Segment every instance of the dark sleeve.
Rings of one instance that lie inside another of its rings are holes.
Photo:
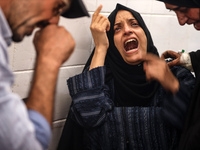
[[[109,92],[109,87],[104,83],[105,81],[105,67],[99,67],[93,69],[89,71],[86,71],[82,73],[71,78],[67,81],[70,94],[72,98],[72,105],[71,109],[74,116],[78,124],[84,127],[95,127],[99,125],[105,121],[108,112],[109,113],[112,109],[113,105],[113,101],[108,97],[110,97]]]
[[[192,66],[196,76],[198,76],[200,72],[200,50],[195,51],[197,52],[190,52],[189,54],[191,58],[191,60]]]
[[[190,71],[184,68],[179,66],[176,66],[172,68],[172,71],[179,81],[180,86],[179,87],[179,91],[175,94],[167,93],[166,96],[163,101],[163,107],[162,114],[164,118],[168,124],[179,129],[182,129],[184,124],[185,119],[187,110],[189,105],[192,92],[194,88],[195,83],[195,79],[193,75],[192,75]]]

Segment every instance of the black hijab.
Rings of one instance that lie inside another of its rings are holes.
[[[108,18],[110,22],[111,25],[110,30],[107,34],[109,41],[109,46],[105,61],[106,71],[106,82],[110,80],[112,78],[114,78],[115,95],[115,99],[114,101],[117,107],[118,106],[144,106],[148,105],[155,93],[156,92],[158,83],[154,81],[150,83],[146,81],[146,78],[145,73],[143,70],[143,63],[142,63],[138,65],[130,65],[125,62],[119,52],[115,46],[114,41],[114,25],[116,16],[118,11],[121,10],[126,10],[132,13],[132,14],[138,22],[141,27],[144,31],[146,35],[147,39],[147,52],[150,52],[155,54],[158,55],[157,49],[156,48],[153,43],[150,33],[143,20],[139,13],[135,11],[120,4],[117,4],[115,10],[110,14]],[[90,65],[94,50],[90,57],[85,67],[86,68]]]
[[[200,0],[157,0],[160,1],[170,4],[183,7],[196,8],[200,8]]]

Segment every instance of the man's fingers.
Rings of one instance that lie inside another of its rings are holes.
[[[166,55],[167,55],[165,51],[161,56],[161,59],[164,59],[162,60],[166,59]]]
[[[181,55],[173,51],[167,50],[169,51],[164,52],[161,56],[162,59],[171,58],[177,58]]]
[[[36,31],[34,36],[33,43],[36,44],[36,42],[39,36],[40,36],[41,30],[37,30],[39,31]]]
[[[172,67],[176,64],[172,61],[170,62],[169,62],[166,64],[170,67]]]
[[[179,60],[177,59],[175,59],[167,63],[169,67],[173,67],[174,66],[179,65]]]
[[[162,55],[161,58],[163,59],[172,58],[173,60],[167,63],[169,67],[172,67],[176,65],[177,65],[181,64],[179,63],[181,54],[178,53],[173,51],[167,50],[169,51],[165,51]]]

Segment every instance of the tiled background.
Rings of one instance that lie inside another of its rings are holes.
[[[177,51],[183,49],[187,52],[198,49],[199,44],[198,40],[198,36],[199,32],[194,29],[193,26],[179,26],[178,22],[174,13],[169,11],[165,9],[164,3],[154,0],[83,0],[90,14],[92,14],[100,4],[103,4],[102,14],[108,16],[111,11],[115,8],[117,2],[132,8],[141,13],[152,35],[155,44],[160,54],[166,50],[173,50]],[[72,34],[76,42],[76,45],[74,53],[66,63],[64,63],[60,70],[56,93],[55,109],[53,127],[53,136],[52,141],[50,145],[49,150],[55,150],[68,112],[71,101],[68,90],[66,84],[66,79],[76,74],[80,73],[83,68],[84,64],[89,56],[91,51],[93,47],[93,43],[89,27],[90,25],[91,18],[85,17],[78,19],[67,19],[61,18],[60,23],[61,25],[65,26],[68,31]],[[23,42],[19,44],[13,43],[9,49],[10,61],[11,67],[14,72],[15,76],[15,82],[13,88],[12,87],[13,92],[18,93],[24,99],[27,95],[31,81],[31,77],[33,72],[33,67],[35,56],[35,52],[32,43],[32,37],[27,37]]]

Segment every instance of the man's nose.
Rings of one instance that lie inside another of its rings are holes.
[[[179,13],[176,13],[177,15],[178,20],[180,25],[186,25],[184,24],[188,21],[188,17],[183,14]]]
[[[43,28],[50,24],[56,24],[57,25],[59,21],[60,16],[55,16],[53,17],[48,20],[39,22],[38,24],[37,22],[37,27],[42,28]]]

